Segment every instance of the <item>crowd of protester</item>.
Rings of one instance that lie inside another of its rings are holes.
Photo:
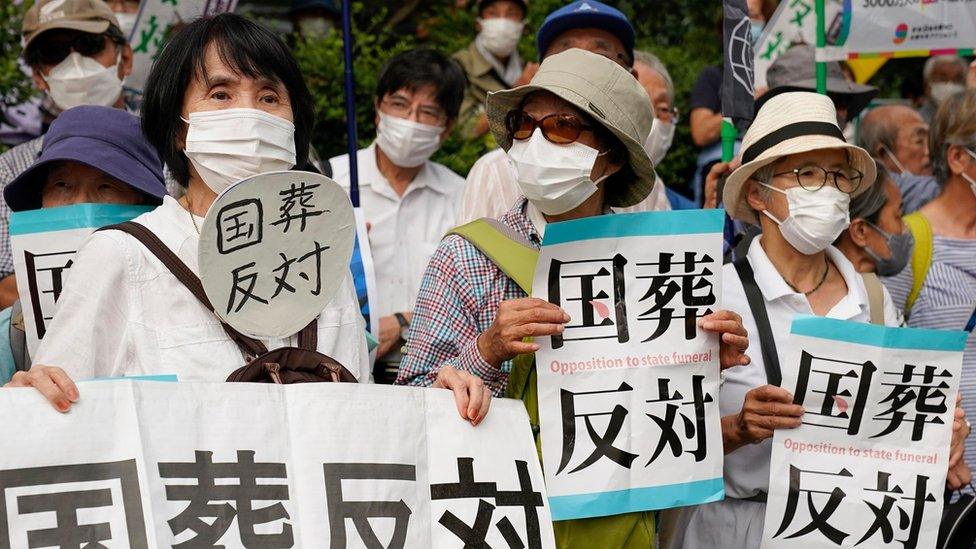
[[[773,431],[798,427],[804,410],[767,375],[769,361],[788,367],[785,328],[799,314],[886,325],[962,330],[976,307],[976,65],[954,56],[931,57],[924,67],[924,96],[914,103],[873,105],[878,89],[850,81],[839,63],[828,64],[826,96],[815,94],[813,47],[796,44],[771,66],[766,90],[758,90],[755,119],[736,147],[736,161],[720,162],[721,67],[706,68],[692,92],[689,115],[678,113],[669,69],[651,52],[636,50],[635,30],[623,12],[594,0],[572,2],[548,14],[535,35],[539,60],[521,59],[516,47],[527,26],[525,0],[480,0],[472,43],[453,55],[422,48],[397,54],[381,69],[373,98],[377,136],[357,153],[358,183],[376,278],[376,349],[372,360],[351,275],[317,319],[316,349],[343,364],[360,381],[452,389],[462,417],[477,425],[496,396],[523,399],[534,422],[538,417],[531,338],[561,334],[570,317],[558,306],[536,298],[499,260],[451,229],[480,218],[494,218],[525,247],[539,249],[548,223],[623,212],[724,207],[729,216],[722,310],[700,319],[701,329],[720,334],[723,381],[719,399],[725,455],[725,501],[684,509],[665,521],[670,547],[758,547],[763,525]],[[170,38],[148,76],[138,113],[121,85],[132,68],[133,3],[96,0],[37,0],[23,19],[24,60],[45,103],[47,134],[10,149],[0,159],[0,372],[8,387],[35,387],[62,413],[84,397],[75,380],[174,372],[182,380],[222,381],[248,358],[218,319],[141,239],[120,231],[96,231],[77,253],[45,337],[33,358],[25,352],[8,225],[9,213],[83,203],[149,205],[155,209],[135,218],[196,275],[201,223],[220,192],[244,178],[268,171],[293,169],[326,172],[347,190],[351,185],[348,154],[317,163],[310,145],[314,97],[283,38],[250,19],[228,13],[190,22]],[[555,523],[559,547],[651,547],[659,530],[652,512]],[[958,490],[972,480],[965,458],[976,451],[966,416],[976,415],[976,341],[968,339],[947,486]],[[662,181],[654,168],[665,160],[678,124],[687,121],[700,154],[693,182]],[[430,159],[452,131],[469,139],[487,135],[495,146],[464,175]],[[756,28],[770,15],[769,3],[749,2]],[[323,32],[303,10],[301,33]],[[292,344],[297,336],[262,342],[271,349]],[[761,311],[748,293],[759,288]],[[758,351],[763,340],[774,354]]]

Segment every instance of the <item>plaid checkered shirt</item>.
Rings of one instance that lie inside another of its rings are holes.
[[[512,361],[506,361],[499,369],[487,363],[477,349],[477,337],[490,327],[496,316],[502,301],[526,297],[525,293],[488,258],[462,237],[452,234],[441,242],[427,267],[414,310],[405,354],[395,383],[403,385],[432,386],[442,365],[449,365],[480,377],[495,396],[504,396]],[[501,217],[501,221],[538,247],[541,239],[526,213],[527,202],[523,197],[514,208]]]
[[[35,162],[39,156],[41,151],[43,140],[42,136],[16,146],[0,155],[0,192],[4,189]],[[8,228],[10,215],[10,210],[5,200],[0,197],[0,278],[12,275],[14,270],[12,251]]]

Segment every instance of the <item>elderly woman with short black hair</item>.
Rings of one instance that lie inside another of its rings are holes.
[[[239,15],[225,14],[194,20],[173,37],[161,54],[148,78],[143,109],[143,130],[186,193],[179,201],[167,196],[160,207],[136,219],[196,275],[201,222],[220,192],[238,181],[264,172],[308,168],[313,102],[296,61],[280,38],[267,28]],[[114,230],[95,233],[79,250],[59,303],[59,308],[29,372],[18,373],[9,385],[35,387],[59,410],[65,412],[81,396],[72,379],[175,373],[181,381],[223,381],[250,358],[229,336],[218,317],[191,292],[157,256],[132,235]],[[350,274],[315,322],[316,350],[338,361],[363,383],[370,380],[364,323]],[[475,423],[486,413],[490,396],[472,376],[448,369],[435,382],[454,388],[466,411],[461,415]],[[262,341],[269,350],[294,345],[298,335]]]

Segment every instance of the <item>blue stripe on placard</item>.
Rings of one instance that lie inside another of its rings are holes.
[[[141,381],[164,382],[178,382],[178,378],[176,374],[159,374],[155,375],[126,376],[116,377],[94,378],[78,381],[81,382],[117,381]]]
[[[661,486],[565,496],[549,497],[551,518],[556,521],[605,516],[713,502],[724,498],[724,482],[722,476],[713,479]]]
[[[721,208],[707,210],[685,210],[662,212],[645,212],[595,216],[574,220],[549,224],[546,228],[543,245],[552,245],[584,240],[620,237],[655,236],[689,234],[722,233],[724,229],[725,213]]]
[[[821,338],[886,348],[963,352],[969,334],[963,331],[938,330],[911,328],[890,328],[868,323],[840,320],[806,315],[796,316],[792,324],[791,333],[798,335]]]
[[[86,228],[96,228],[128,221],[155,208],[154,206],[142,206],[111,204],[75,204],[77,205],[48,208],[11,213],[9,221],[9,232],[11,236],[36,233]]]

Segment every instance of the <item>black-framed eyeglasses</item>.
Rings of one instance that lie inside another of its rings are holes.
[[[863,173],[851,167],[835,170],[829,170],[814,164],[808,164],[792,170],[773,174],[774,177],[789,175],[793,175],[798,185],[809,192],[817,191],[826,185],[831,175],[833,176],[833,184],[839,190],[848,194],[853,194],[861,185],[863,178]]]
[[[60,63],[73,51],[87,57],[92,57],[102,53],[110,39],[107,35],[81,32],[69,39],[40,40],[36,47],[38,58],[43,65],[56,65]]]
[[[563,145],[576,142],[583,131],[594,131],[593,126],[588,125],[575,115],[554,113],[537,120],[523,110],[515,110],[508,113],[506,117],[506,126],[510,138],[514,140],[524,140],[530,138],[536,128],[540,129],[547,140],[553,143]]]

